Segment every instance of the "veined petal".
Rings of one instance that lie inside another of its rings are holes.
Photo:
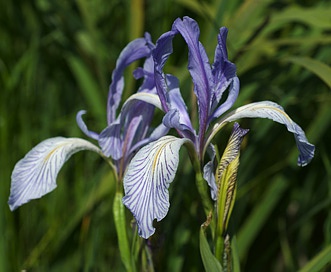
[[[82,110],[78,112],[76,116],[76,120],[79,127],[85,135],[93,139],[98,140],[100,135],[95,132],[88,130],[88,129],[85,123],[82,118],[82,114],[83,115],[87,112],[84,110]]]
[[[215,124],[212,132],[208,138],[206,142],[208,144],[217,132],[228,122],[234,121],[243,118],[267,118],[279,123],[283,124],[287,127],[288,131],[293,133],[295,138],[299,153],[298,161],[297,162],[299,166],[305,166],[311,161],[314,156],[315,146],[308,142],[308,141],[303,130],[294,122],[291,119],[285,112],[283,108],[279,105],[273,102],[267,101],[258,102],[249,104],[241,107],[231,112],[222,118],[219,122]]]
[[[155,128],[148,138],[145,138],[140,141],[137,143],[132,147],[131,148],[129,152],[130,154],[134,152],[140,148],[141,147],[151,142],[153,142],[159,139],[164,136],[169,132],[169,128],[167,127],[162,123],[157,127]]]
[[[99,145],[102,149],[103,154],[108,157],[110,157],[114,160],[116,160],[120,159],[123,155],[122,148],[123,150],[123,138],[121,134],[122,125],[118,122],[115,122],[109,126],[102,131],[99,136]]]
[[[123,199],[124,205],[130,209],[136,219],[138,226],[138,231],[140,236],[146,239],[154,233],[153,220],[156,219],[160,222],[166,215],[170,206],[168,188],[175,176],[177,170],[179,159],[179,150],[182,145],[190,140],[177,138],[173,136],[165,136],[160,139],[145,146],[137,153],[130,163],[127,171],[124,177],[124,187],[125,195]]]
[[[99,148],[87,141],[79,138],[70,138],[56,137],[45,140],[36,146],[22,159],[16,164],[12,174],[12,179],[10,195],[8,203],[12,211],[31,200],[39,198],[50,192],[56,188],[56,178],[58,173],[65,162],[75,153],[82,150],[90,150],[102,155],[101,151]]]

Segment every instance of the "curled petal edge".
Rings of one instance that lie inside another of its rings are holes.
[[[314,157],[315,147],[313,144],[309,143],[306,137],[304,132],[299,125],[298,125],[289,117],[281,106],[273,102],[269,101],[262,101],[260,102],[252,103],[241,107],[229,113],[220,119],[214,126],[209,136],[206,141],[206,147],[212,139],[221,128],[226,124],[233,121],[243,118],[265,118],[270,119],[286,126],[288,131],[293,133],[294,135],[299,152],[299,154],[297,162],[298,166],[306,166],[312,159]]]
[[[10,194],[8,202],[11,211],[28,202],[33,199],[39,198],[52,191],[57,187],[56,178],[63,164],[74,154],[82,150],[88,150],[93,151],[103,156],[102,152],[98,147],[87,141],[79,138],[74,138],[55,137],[46,140],[40,143],[27,153],[25,157],[16,163],[11,178],[12,180]]]
[[[155,231],[153,224],[153,219],[162,220],[166,215],[170,206],[168,189],[175,176],[179,161],[179,149],[185,142],[191,142],[187,139],[177,138],[173,136],[165,136],[143,147],[135,156],[131,161],[124,177],[124,189],[125,195],[123,198],[123,203],[133,214],[137,222],[138,228],[138,234],[142,237],[146,239],[153,235]]]

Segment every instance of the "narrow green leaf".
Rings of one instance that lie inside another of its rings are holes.
[[[234,236],[231,241],[232,256],[233,266],[233,272],[240,272],[240,261],[238,253],[238,248],[236,236]]]
[[[202,226],[200,229],[200,252],[203,263],[205,270],[205,271],[212,272],[218,272],[223,271],[222,267],[218,260],[216,258],[212,253],[210,249],[209,245],[205,236],[204,230]]]
[[[67,57],[68,63],[73,73],[85,99],[87,104],[89,107],[88,111],[92,112],[93,115],[99,120],[105,120],[106,114],[105,110],[106,106],[105,98],[102,98],[99,86],[84,63],[76,57],[72,55]]]
[[[322,271],[323,268],[330,267],[331,261],[331,245],[329,245],[323,250],[319,253],[310,261],[299,271],[302,272],[317,272]]]
[[[317,60],[307,57],[291,57],[286,60],[288,61],[299,65],[302,66],[316,75],[321,79],[327,84],[330,89],[331,87],[331,67]]]
[[[237,236],[238,254],[241,260],[245,256],[251,244],[257,237],[258,233],[261,229],[266,221],[271,212],[277,204],[281,198],[284,191],[287,188],[288,184],[282,176],[277,176],[272,183],[261,199],[259,204],[250,215],[247,219],[245,223],[241,228]]]

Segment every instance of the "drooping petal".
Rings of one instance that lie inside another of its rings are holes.
[[[79,138],[70,138],[56,137],[45,140],[36,146],[22,159],[16,164],[12,174],[12,178],[10,195],[8,203],[12,211],[31,200],[39,198],[50,192],[56,188],[56,178],[58,173],[65,162],[75,153],[82,150],[90,150],[102,155],[101,151],[99,148],[87,141]]]
[[[173,25],[173,30],[175,29],[180,32],[186,42],[188,46],[189,51],[189,55],[188,68],[192,77],[194,84],[194,90],[197,97],[198,104],[199,110],[199,132],[200,138],[204,134],[206,130],[210,107],[210,103],[211,89],[212,78],[211,67],[205,50],[203,46],[199,41],[199,37],[200,33],[199,28],[197,22],[192,19],[188,17],[184,17],[183,20],[179,19],[176,20]]]
[[[108,126],[115,121],[116,111],[119,105],[121,98],[124,86],[124,80],[123,75],[125,68],[133,62],[139,59],[148,57],[151,53],[150,47],[146,45],[151,41],[146,40],[149,36],[145,35],[145,38],[139,38],[131,42],[124,48],[119,57],[116,63],[116,67],[112,74],[112,83],[110,84],[108,97],[107,108],[107,114]]]
[[[267,101],[258,102],[249,104],[241,107],[231,112],[225,116],[215,124],[212,132],[208,138],[206,142],[208,144],[217,132],[228,122],[234,121],[243,118],[267,118],[279,123],[284,124],[287,128],[288,131],[293,133],[295,138],[299,153],[298,161],[297,162],[299,166],[305,166],[311,161],[314,156],[315,146],[308,142],[308,141],[303,130],[294,122],[291,119],[285,112],[283,108],[279,105],[273,102]]]
[[[82,118],[82,114],[83,115],[87,112],[84,110],[82,110],[78,112],[76,116],[76,120],[79,127],[85,135],[93,139],[98,140],[99,138],[99,134],[93,131],[88,130],[88,129],[85,123]]]
[[[162,107],[160,99],[158,95],[144,92],[140,92],[135,94],[134,94],[129,97],[124,104],[122,110],[126,107],[131,107],[134,102],[134,100],[138,100],[143,101],[152,105],[160,109],[161,110],[163,110]]]
[[[128,207],[133,214],[137,222],[139,235],[146,239],[154,233],[153,220],[156,219],[159,221],[165,217],[169,208],[169,198],[168,187],[173,180],[178,167],[179,157],[179,150],[182,145],[190,140],[184,139],[180,139],[173,136],[165,136],[160,139],[145,146],[140,150],[131,161],[124,178],[124,187],[125,195],[123,199],[124,205]]]

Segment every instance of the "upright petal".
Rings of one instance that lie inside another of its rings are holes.
[[[165,33],[157,40],[156,45],[153,51],[152,50],[152,54],[154,61],[154,69],[155,69],[154,73],[156,89],[162,105],[162,109],[166,112],[170,109],[167,103],[167,94],[168,88],[167,84],[166,79],[163,72],[163,68],[167,60],[172,52],[173,52],[172,41],[177,32],[175,31],[170,31]]]
[[[124,205],[128,207],[136,219],[138,226],[138,231],[140,236],[146,239],[154,233],[153,220],[156,219],[160,222],[166,215],[170,206],[168,188],[175,176],[177,170],[179,159],[179,148],[186,142],[190,141],[186,139],[180,139],[173,136],[165,136],[160,139],[145,146],[136,154],[129,165],[124,178],[124,187],[125,195],[123,200]]]
[[[16,164],[12,174],[12,179],[10,195],[8,203],[12,211],[31,200],[39,198],[50,192],[56,188],[56,177],[62,166],[72,155],[81,150],[90,150],[102,155],[101,150],[96,146],[85,140],[77,138],[70,138],[56,137],[45,140],[36,146],[22,159]]]
[[[214,62],[212,66],[213,84],[211,102],[212,115],[210,116],[209,120],[216,118],[232,107],[237,98],[239,91],[239,80],[236,74],[236,67],[233,63],[228,60],[228,56],[227,52],[226,41],[228,31],[226,27],[222,27],[218,36],[218,44],[215,51],[215,55]],[[218,105],[222,97],[224,92],[230,85],[229,93],[226,101],[222,105],[218,107]]]
[[[235,77],[231,79],[229,83],[230,83],[229,92],[227,97],[224,103],[223,103],[218,107],[215,110],[210,116],[208,122],[208,124],[220,116],[232,107],[236,100],[238,96],[240,87],[239,78],[237,77]],[[219,103],[215,104],[216,105]]]
[[[125,68],[133,62],[139,59],[148,57],[152,52],[147,44],[151,41],[146,40],[149,36],[146,35],[145,38],[139,38],[131,42],[124,48],[119,57],[116,63],[116,67],[112,74],[112,81],[110,85],[109,90],[107,106],[107,111],[108,125],[115,121],[116,111],[120,102],[124,86],[124,82],[123,75]]]
[[[297,162],[299,166],[305,166],[311,161],[314,156],[315,146],[308,142],[304,132],[296,123],[292,121],[290,117],[285,113],[283,108],[279,105],[273,102],[267,101],[258,102],[249,104],[241,107],[231,112],[219,120],[214,126],[213,130],[208,138],[206,142],[208,144],[217,132],[228,122],[234,121],[243,118],[267,118],[279,123],[283,124],[287,127],[288,131],[293,133],[295,138],[299,153],[298,161]]]
[[[199,28],[197,22],[192,19],[188,17],[184,17],[183,20],[179,19],[176,20],[173,25],[173,29],[177,29],[183,37],[187,44],[189,49],[189,55],[188,68],[192,77],[194,83],[194,87],[195,93],[197,97],[199,109],[199,134],[201,137],[205,133],[207,125],[208,117],[210,108],[210,104],[211,86],[212,80],[211,67],[207,55],[203,46],[199,41],[199,37],[200,33]]]

